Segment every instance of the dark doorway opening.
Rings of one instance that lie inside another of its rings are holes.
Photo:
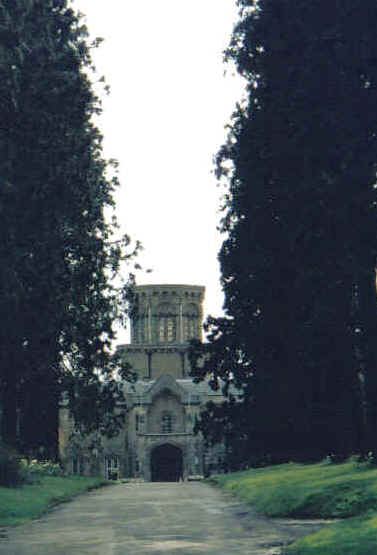
[[[168,482],[178,481],[183,475],[183,458],[181,449],[170,444],[165,444],[155,448],[152,452],[151,457],[151,478],[153,482],[161,481]]]

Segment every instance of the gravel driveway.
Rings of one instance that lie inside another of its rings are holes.
[[[237,554],[270,555],[280,553],[280,547],[301,535],[306,535],[322,524],[308,521],[301,522],[290,520],[270,519],[256,515],[252,509],[228,494],[199,482],[183,483],[133,483],[114,485],[83,495],[70,502],[57,507],[41,519],[22,526],[0,530],[0,555],[130,555],[149,554],[184,555],[205,554],[228,555]]]

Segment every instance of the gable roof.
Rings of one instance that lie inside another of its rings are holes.
[[[176,395],[183,403],[185,399],[185,393],[184,389],[180,386],[175,378],[169,374],[162,374],[157,380],[153,382],[149,388],[145,393],[153,399],[156,396],[163,391],[167,390],[172,393]]]

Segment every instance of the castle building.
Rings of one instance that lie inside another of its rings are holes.
[[[122,358],[131,365],[138,378],[136,383],[124,383],[124,393],[127,407],[124,426],[117,437],[110,439],[94,435],[84,440],[74,436],[74,425],[64,404],[60,410],[60,456],[69,472],[88,474],[101,474],[108,477],[140,478],[149,481],[170,481],[204,474],[209,471],[221,471],[223,463],[223,449],[221,445],[210,449],[205,449],[202,437],[193,433],[196,418],[207,401],[221,402],[223,398],[220,391],[212,391],[206,382],[195,384],[190,376],[190,366],[187,354],[189,341],[193,338],[201,339],[203,311],[204,287],[189,285],[142,285],[136,287],[135,305],[131,319],[131,343],[117,347]]]

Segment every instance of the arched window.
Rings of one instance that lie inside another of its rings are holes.
[[[193,338],[199,338],[199,311],[197,307],[194,303],[189,303],[184,305],[183,310],[183,332],[184,340],[188,341]]]
[[[133,329],[134,327],[133,340],[135,343],[142,344],[147,342],[147,315],[145,314],[140,314],[137,319],[134,320]]]
[[[173,429],[173,418],[171,413],[169,412],[165,412],[162,414],[161,423],[161,432],[164,433],[172,433]]]
[[[158,342],[163,343],[170,343],[176,340],[176,310],[174,306],[168,303],[164,303],[159,306],[157,311],[158,315],[158,319],[157,332]]]

